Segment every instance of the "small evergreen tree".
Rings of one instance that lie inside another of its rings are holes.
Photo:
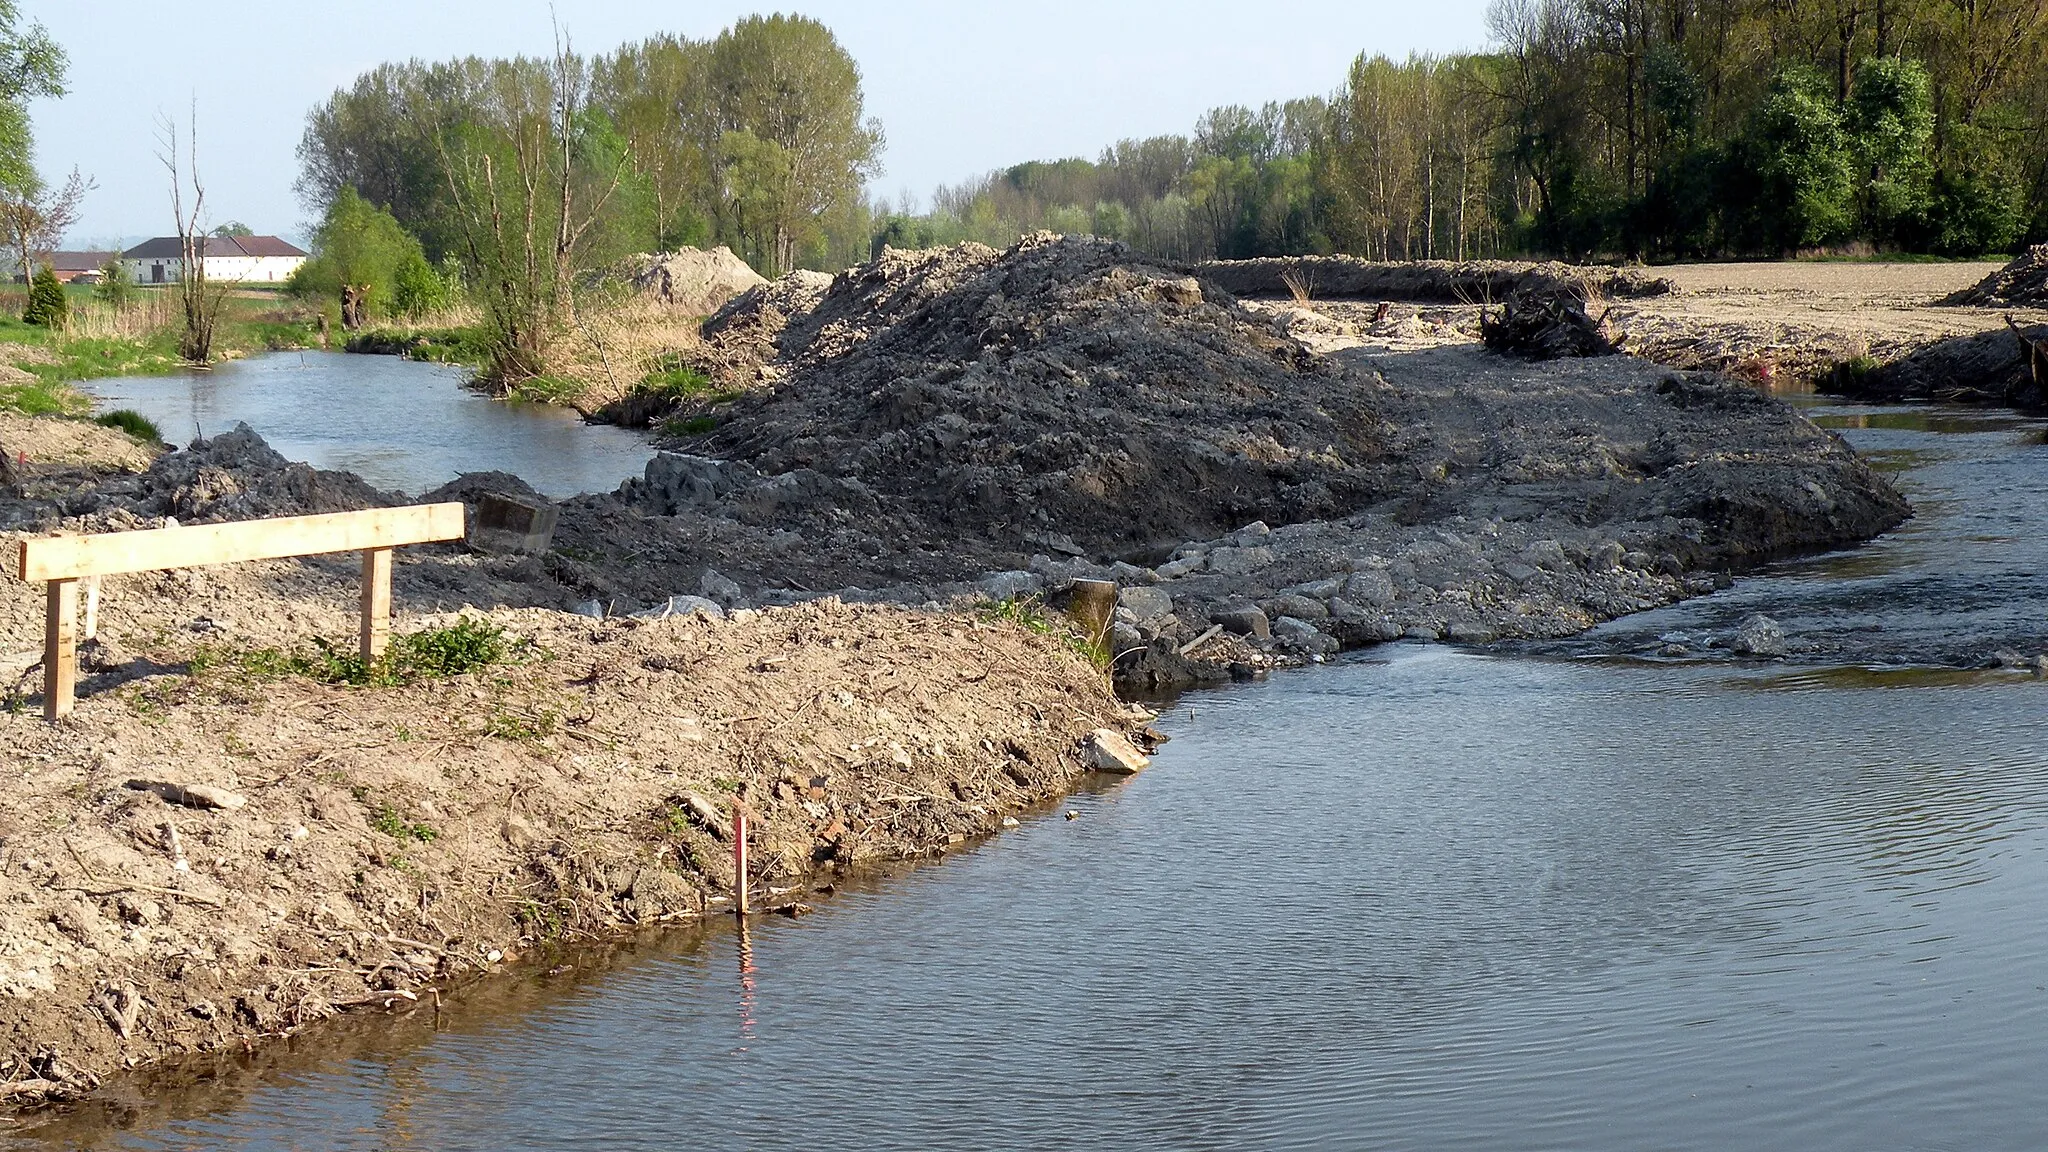
[[[45,264],[38,269],[31,281],[27,303],[22,317],[24,322],[53,328],[63,326],[68,320],[68,300],[63,286],[51,266]]]

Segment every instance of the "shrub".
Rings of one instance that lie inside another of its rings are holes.
[[[416,318],[445,309],[449,295],[447,284],[426,260],[421,252],[415,249],[407,252],[394,270],[392,299],[394,310],[408,317]]]
[[[64,288],[50,265],[44,265],[35,273],[30,286],[27,303],[22,318],[25,323],[51,327],[62,327],[68,319],[69,305]]]
[[[93,422],[103,426],[120,430],[140,440],[153,443],[163,443],[163,438],[160,429],[150,419],[131,409],[116,409],[95,417]]]
[[[135,287],[124,263],[118,257],[107,261],[101,268],[101,280],[92,287],[94,295],[118,311],[126,307],[135,294]]]

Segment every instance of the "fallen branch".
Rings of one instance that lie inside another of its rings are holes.
[[[1215,624],[1192,640],[1181,646],[1177,649],[1177,654],[1184,657],[1217,636],[1224,630],[1222,625]]]

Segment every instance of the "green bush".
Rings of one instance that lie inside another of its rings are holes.
[[[150,419],[131,409],[116,409],[95,417],[93,422],[102,426],[118,429],[140,440],[153,443],[163,443],[163,437],[159,428]]]
[[[394,270],[392,302],[395,311],[411,318],[417,318],[443,309],[448,305],[448,285],[418,250],[407,251]]]
[[[68,321],[69,307],[68,300],[63,286],[50,266],[45,265],[38,269],[32,280],[22,318],[25,323],[51,327],[61,327]]]
[[[94,295],[117,310],[125,308],[135,295],[135,287],[125,264],[117,258],[108,261],[100,268],[101,280],[91,288]]]

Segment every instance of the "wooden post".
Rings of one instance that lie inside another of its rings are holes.
[[[1112,580],[1075,580],[1067,613],[1085,632],[1091,643],[1100,644],[1108,632],[1118,600],[1118,585]]]
[[[735,803],[733,821],[735,879],[734,884],[734,905],[736,915],[743,917],[748,914],[748,879],[747,842],[748,826],[747,811],[743,805]]]
[[[366,664],[375,660],[384,652],[388,639],[390,613],[392,548],[367,548],[362,554],[361,618],[360,627],[360,655]]]
[[[76,676],[74,626],[77,603],[78,580],[74,578],[50,580],[46,588],[47,609],[44,657],[44,714],[46,719],[53,722],[69,714],[73,710]]]

